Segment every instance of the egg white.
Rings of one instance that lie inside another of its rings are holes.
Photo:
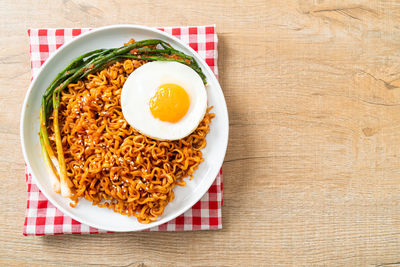
[[[175,62],[150,62],[143,65],[130,74],[125,83],[122,89],[121,96],[121,106],[124,117],[130,125],[141,133],[149,137],[160,140],[175,140],[183,138],[192,133],[197,127],[203,118],[207,108],[207,92],[202,80],[198,74],[191,68],[181,63]],[[182,119],[175,123],[165,122],[154,117],[151,112],[149,103],[151,98],[153,97],[160,85],[171,83],[176,84],[184,88],[189,96],[190,102],[190,106],[186,114]]]

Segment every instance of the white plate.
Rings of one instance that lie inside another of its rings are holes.
[[[207,191],[216,177],[223,162],[227,146],[229,125],[226,105],[223,93],[217,80],[211,70],[205,62],[195,51],[176,38],[156,29],[142,26],[130,25],[115,25],[102,28],[85,33],[65,44],[45,62],[38,74],[33,80],[26,95],[21,116],[21,142],[25,161],[29,164],[34,182],[38,185],[42,193],[60,210],[65,214],[80,222],[96,228],[112,231],[135,231],[142,230],[162,224],[169,221],[182,214],[196,203]],[[101,48],[107,48],[120,47],[131,38],[138,40],[153,38],[161,39],[169,43],[177,49],[194,57],[201,67],[207,78],[208,84],[208,104],[214,106],[213,111],[216,115],[212,122],[207,139],[207,147],[203,150],[204,160],[194,174],[194,178],[184,187],[177,186],[174,190],[176,198],[168,204],[163,214],[154,222],[147,224],[140,224],[135,217],[123,216],[108,209],[92,206],[91,202],[81,199],[77,207],[72,209],[69,205],[70,200],[62,197],[53,191],[50,185],[48,174],[41,153],[38,134],[39,130],[39,112],[42,95],[52,80],[71,60],[89,51]]]

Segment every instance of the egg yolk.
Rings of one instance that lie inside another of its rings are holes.
[[[190,103],[189,95],[187,93],[181,86],[174,84],[162,84],[157,90],[154,96],[151,98],[149,103],[151,112],[154,117],[167,122],[173,123],[177,122],[183,118],[189,109]]]

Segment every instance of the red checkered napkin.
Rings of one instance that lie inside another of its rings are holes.
[[[26,171],[26,179],[28,192],[27,209],[23,232],[24,235],[44,235],[67,234],[90,234],[104,232],[104,230],[94,228],[80,223],[65,215],[52,205],[40,191],[32,179],[31,172],[28,165]],[[220,171],[209,191],[190,209],[182,215],[162,225],[152,228],[146,231],[170,231],[201,230],[222,229],[221,217],[222,195],[222,171]],[[34,76],[50,54],[56,51],[61,45],[84,32],[91,30],[86,28],[84,29],[32,29],[28,30],[30,45],[32,75]],[[159,29],[173,35],[188,44],[204,58],[216,75],[218,74],[217,65],[217,38],[215,25],[209,26],[181,27],[163,27]]]

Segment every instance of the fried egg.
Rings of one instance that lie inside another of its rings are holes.
[[[132,72],[125,82],[121,94],[121,105],[123,114],[128,123],[139,132],[149,137],[160,140],[175,140],[183,138],[192,133],[197,127],[203,118],[207,108],[207,92],[202,80],[198,74],[191,68],[181,63],[175,62],[151,62],[145,64]]]

